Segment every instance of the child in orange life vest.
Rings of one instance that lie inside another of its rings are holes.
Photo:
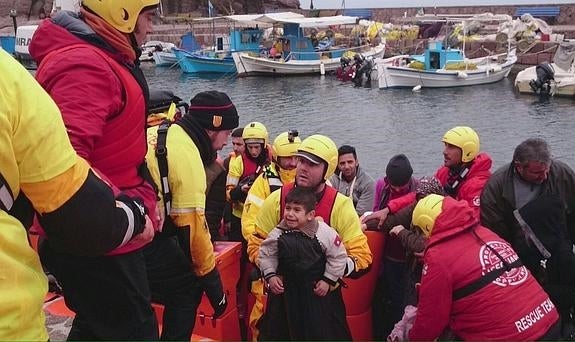
[[[287,196],[283,219],[262,243],[259,253],[259,265],[271,292],[268,297],[267,309],[262,319],[260,334],[260,340],[350,340],[351,336],[346,319],[345,307],[338,281],[343,277],[347,258],[346,251],[336,231],[326,224],[315,219],[316,196],[309,188],[295,187]]]

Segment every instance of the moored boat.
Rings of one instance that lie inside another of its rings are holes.
[[[434,88],[467,86],[492,83],[500,81],[508,75],[517,60],[516,51],[511,45],[511,38],[506,34],[504,41],[498,41],[506,52],[494,54],[488,50],[484,49],[489,55],[476,58],[467,58],[464,53],[466,40],[472,29],[482,23],[488,22],[507,23],[513,21],[509,15],[495,15],[488,13],[483,14],[451,17],[433,15],[429,16],[416,17],[416,21],[427,23],[445,23],[446,29],[445,38],[441,40],[430,40],[422,55],[402,55],[389,58],[376,60],[372,78],[379,88],[395,88],[408,87],[416,89],[428,87]],[[450,46],[458,43],[462,41],[461,49]],[[456,26],[448,33],[450,23]],[[455,36],[461,36],[454,40]]]
[[[260,26],[270,25],[265,21],[256,20],[261,17],[272,18],[298,18],[303,17],[303,15],[291,12],[283,12],[265,15],[258,14],[240,15],[233,15],[221,17],[197,19],[200,21],[220,21],[224,21],[230,26],[229,31],[229,36],[225,37],[216,37],[214,34],[214,43],[213,48],[190,53],[186,53],[180,50],[176,50],[176,56],[183,72],[188,73],[236,73],[236,68],[231,54],[234,52],[255,52],[259,51],[263,36],[264,31]]]
[[[280,56],[269,53],[259,53],[239,52],[231,53],[239,76],[262,75],[296,75],[320,73],[322,74],[329,71],[334,71],[340,66],[340,58],[346,54],[360,53],[365,57],[382,57],[385,50],[385,41],[372,46],[368,44],[352,47],[346,45],[338,46],[331,44],[314,44],[310,38],[304,35],[304,28],[317,28],[344,25],[356,25],[359,18],[346,16],[339,16],[312,18],[275,18],[271,19],[266,16],[256,19],[283,25],[284,34],[281,38],[283,47]]]
[[[375,61],[375,70],[372,78],[379,88],[426,87],[433,88],[466,86],[493,83],[501,80],[506,77],[517,60],[514,49],[507,53],[472,59],[465,58],[462,51],[458,49],[444,49],[441,42],[431,42],[423,55],[401,55]]]
[[[515,80],[515,87],[520,93],[563,96],[575,96],[575,40],[562,42],[556,52],[552,63],[543,63],[539,65],[526,68],[518,73]]]

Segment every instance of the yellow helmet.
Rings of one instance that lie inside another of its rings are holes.
[[[442,205],[444,197],[440,195],[434,194],[430,194],[419,201],[414,209],[412,216],[412,224],[422,230],[423,233],[428,239],[434,227],[435,221],[436,219],[442,211]]]
[[[266,128],[262,123],[258,122],[249,122],[244,128],[243,132],[242,137],[245,143],[261,143],[267,146],[268,140],[268,132]]]
[[[144,8],[159,5],[159,0],[82,0],[82,5],[89,9],[119,31],[125,33],[130,33],[134,31],[138,16]]]
[[[297,155],[307,159],[316,164],[318,164],[322,161],[326,163],[327,167],[324,175],[324,179],[327,180],[332,176],[336,169],[338,161],[338,150],[336,144],[329,138],[327,136],[316,134],[304,139],[301,143],[298,149]]]
[[[282,133],[276,137],[273,143],[272,148],[273,156],[275,160],[278,157],[287,157],[294,156],[297,152],[298,148],[301,144],[301,140],[298,135],[298,132],[294,130],[290,130],[290,131]]]
[[[477,134],[472,128],[464,126],[459,126],[453,128],[445,133],[442,139],[443,142],[459,147],[462,151],[461,161],[465,163],[471,161],[479,154],[480,150],[480,142],[479,138]]]

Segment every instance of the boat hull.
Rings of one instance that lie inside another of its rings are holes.
[[[162,51],[158,52],[154,52],[153,55],[153,59],[154,61],[156,66],[170,66],[178,64],[178,59],[174,53],[172,52],[167,52]]]
[[[235,73],[236,69],[232,58],[228,56],[221,58],[199,55],[176,49],[175,52],[178,64],[184,73]]]
[[[552,82],[551,87],[552,94],[555,96],[575,96],[575,73],[569,73],[559,68],[553,63],[552,65],[555,71],[554,77],[556,82]],[[536,66],[529,67],[519,72],[516,77],[515,82],[515,86],[519,93],[526,94],[534,94],[534,93],[529,83],[533,80],[537,80],[536,70]]]
[[[243,52],[231,53],[239,76],[264,75],[295,75],[318,74],[323,72],[334,71],[340,66],[340,58],[325,58],[309,60],[276,60],[265,57],[255,56],[252,54]],[[384,55],[385,45],[384,44],[374,47],[362,54],[365,56],[372,56],[376,58]],[[319,51],[318,56],[322,53]]]
[[[477,70],[445,70],[429,71],[414,69],[404,66],[394,66],[394,57],[388,59],[376,61],[376,71],[372,78],[377,84],[379,88],[412,88],[416,86],[420,86],[426,88],[438,88],[468,86],[493,83],[501,80],[507,77],[517,59],[515,56],[510,56],[504,63],[498,64],[494,63],[480,66]]]

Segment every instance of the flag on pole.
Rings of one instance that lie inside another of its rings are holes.
[[[208,0],[208,13],[209,17],[212,17],[214,9],[214,8],[210,0]]]

